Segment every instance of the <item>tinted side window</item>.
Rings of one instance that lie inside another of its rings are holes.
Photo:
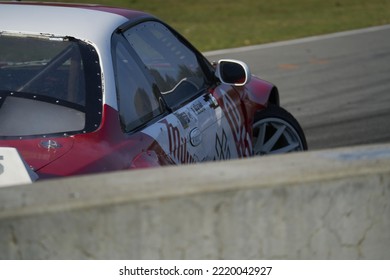
[[[137,25],[125,32],[124,35],[140,58],[153,76],[165,100],[169,106],[173,107],[195,96],[201,90],[205,87],[206,79],[195,54],[186,46],[166,27],[160,23],[156,22],[146,22]]]
[[[119,108],[119,112],[123,129],[128,132],[138,127],[162,113],[162,111],[158,97],[159,93],[154,90],[153,86],[145,76],[135,61],[134,61],[125,45],[122,42],[118,41],[115,46],[114,59],[117,92]]]

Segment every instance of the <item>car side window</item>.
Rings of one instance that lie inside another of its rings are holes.
[[[114,47],[114,63],[116,83],[117,87],[118,107],[122,126],[125,132],[129,132],[144,124],[164,112],[159,101],[159,92],[146,77],[139,66],[134,60],[129,52],[126,45],[122,41],[117,41]]]
[[[206,78],[198,61],[195,53],[184,44],[165,26],[159,22],[152,21],[139,24],[124,32],[124,35],[156,81],[158,87],[165,101],[169,107],[176,107],[195,96],[205,88]]]

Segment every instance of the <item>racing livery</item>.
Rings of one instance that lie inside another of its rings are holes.
[[[249,68],[244,62],[226,59],[212,64],[185,39],[168,25],[151,15],[142,12],[97,5],[82,5],[0,2],[0,147],[15,147],[30,167],[38,174],[40,179],[63,176],[177,164],[187,164],[247,157],[259,155],[306,150],[307,146],[304,134],[296,119],[279,105],[279,92],[274,85],[251,75]]]

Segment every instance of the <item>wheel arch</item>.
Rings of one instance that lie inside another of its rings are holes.
[[[261,79],[252,76],[251,82],[244,87],[246,87],[245,94],[248,101],[261,107],[258,109],[263,109],[269,105],[267,104],[271,104],[279,106],[280,102],[279,95],[279,91],[277,87],[273,84]]]
[[[279,91],[277,87],[275,86],[273,86],[269,95],[268,100],[268,104],[277,105],[275,106],[280,106],[280,102]]]

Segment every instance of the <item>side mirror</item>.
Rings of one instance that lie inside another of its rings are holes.
[[[243,62],[236,60],[223,59],[218,61],[215,74],[217,78],[219,78],[222,83],[235,86],[242,86],[246,84],[250,81],[251,75],[249,67]]]

